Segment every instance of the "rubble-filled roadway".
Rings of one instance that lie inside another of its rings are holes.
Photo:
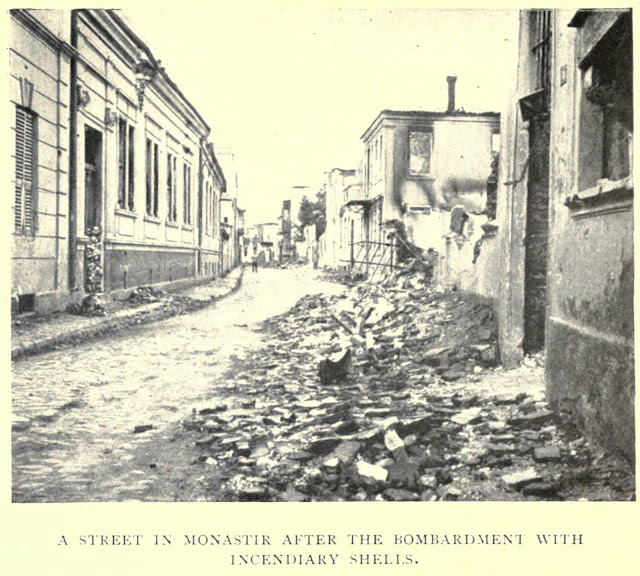
[[[449,292],[435,293],[416,276],[393,278],[382,286],[358,285],[346,289],[305,269],[267,270],[245,275],[245,286],[238,294],[209,309],[156,324],[120,338],[37,357],[14,365],[14,501],[170,500],[390,501],[566,499],[623,500],[634,498],[632,470],[609,456],[602,456],[584,440],[563,414],[550,411],[544,400],[542,358],[530,358],[517,370],[507,372],[496,366],[496,333],[491,308]],[[330,357],[336,361],[350,348],[353,357],[347,376],[322,384],[318,375],[319,362]]]

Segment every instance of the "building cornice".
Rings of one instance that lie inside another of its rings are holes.
[[[34,33],[51,47],[56,50],[61,52],[70,58],[77,55],[76,49],[66,42],[55,35],[31,14],[28,9],[13,9],[9,11],[13,18]]]
[[[492,122],[500,118],[500,112],[478,112],[480,113],[458,111],[450,112],[424,111],[402,111],[382,110],[372,123],[362,135],[361,140],[366,143],[378,132],[380,128],[388,126],[393,126],[395,122],[417,122],[431,123],[439,121],[478,122]]]
[[[185,119],[188,127],[192,129],[201,136],[208,136],[210,132],[210,127],[194,106],[189,101],[161,66],[149,48],[118,14],[116,10],[108,9],[79,9],[78,13],[93,27],[95,32],[107,39],[112,47],[122,58],[131,72],[135,73],[140,54],[144,55],[156,72],[155,81],[151,82],[149,87],[161,100]]]

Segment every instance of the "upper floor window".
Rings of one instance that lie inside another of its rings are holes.
[[[34,232],[36,227],[37,165],[37,116],[24,108],[16,107],[15,137],[15,181],[14,214],[15,230],[23,233]]]
[[[533,82],[535,91],[545,89],[549,89],[550,83],[551,61],[552,10],[531,10],[531,47],[532,57],[535,64]]]
[[[409,176],[429,176],[432,172],[432,160],[433,138],[433,132],[424,130],[410,130],[409,135]]]
[[[123,118],[119,118],[118,137],[119,186],[118,191],[118,207],[122,209],[127,209],[133,212],[134,206],[134,128]]]
[[[493,132],[491,136],[491,157],[492,159],[499,155],[500,150],[501,138],[500,132]]]
[[[578,187],[580,191],[599,186],[612,189],[632,188],[631,178],[633,169],[633,62],[631,13],[623,13],[607,28],[602,24],[612,20],[611,13],[595,11],[587,17],[577,35],[579,63],[582,73],[582,93],[580,106]],[[595,34],[600,31],[601,38]]]

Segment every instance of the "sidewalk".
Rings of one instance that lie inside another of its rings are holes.
[[[46,315],[12,319],[11,348],[12,361],[60,347],[73,345],[120,331],[128,327],[158,321],[166,318],[200,309],[238,290],[242,284],[243,266],[238,266],[225,277],[176,292],[165,293],[155,301],[141,304],[129,301],[125,298],[111,299],[105,305],[106,315],[89,317],[62,312]]]

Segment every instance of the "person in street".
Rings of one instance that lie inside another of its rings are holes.
[[[253,255],[251,259],[252,272],[254,272],[254,273],[258,271],[258,260],[256,255]]]

